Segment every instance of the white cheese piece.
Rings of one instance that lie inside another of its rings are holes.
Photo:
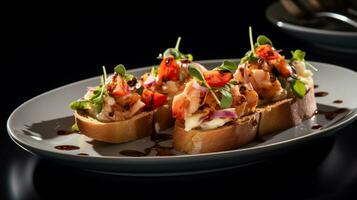
[[[185,131],[190,131],[192,129],[200,126],[203,120],[202,121],[202,117],[206,114],[203,113],[201,114],[196,114],[189,117],[186,117],[185,120]]]
[[[229,118],[216,118],[214,119],[213,119],[209,121],[205,122],[201,124],[201,128],[205,130],[210,129],[214,129],[222,126],[233,119]]]

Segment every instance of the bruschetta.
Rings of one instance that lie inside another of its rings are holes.
[[[314,94],[314,88],[313,75],[312,71],[307,68],[308,66],[313,69],[316,70],[312,65],[305,61],[305,52],[298,50],[292,52],[292,57],[289,63],[280,53],[280,51],[275,49],[270,39],[263,35],[258,36],[256,43],[253,44],[251,27],[250,34],[251,48],[241,60],[237,70],[234,75],[235,80],[252,86],[259,96],[259,105],[257,110],[261,113],[259,128],[259,136],[261,136],[286,129],[295,126],[300,123],[305,119],[312,117],[317,109]]]
[[[176,150],[191,154],[213,152],[234,149],[253,140],[255,138],[258,128],[259,115],[255,111],[258,104],[258,94],[251,88],[247,85],[239,83],[233,79],[232,71],[236,69],[237,65],[233,62],[225,61],[221,65],[210,71],[201,71],[194,65],[189,65],[188,69],[193,79],[185,85],[184,91],[174,97],[172,106],[173,110],[173,115],[176,119],[173,135],[173,145]]]
[[[193,58],[191,54],[185,54],[181,53],[179,49],[181,38],[179,37],[176,44],[175,48],[168,48],[161,54],[157,57],[162,61],[158,67],[152,67],[151,71],[147,73],[143,74],[140,80],[142,85],[145,89],[144,90],[143,100],[148,108],[154,109],[154,121],[157,132],[164,130],[173,126],[174,122],[171,113],[172,111],[171,106],[173,97],[181,91],[184,87],[184,85],[190,78],[189,74],[187,70],[187,65],[193,62]],[[155,103],[160,95],[161,100],[165,99],[165,104],[162,106],[156,106]]]
[[[196,78],[187,84],[183,92],[175,96],[173,102],[173,116],[177,119],[175,125],[173,136],[173,143],[176,150],[191,154],[204,153],[235,149],[265,135],[278,132],[297,125],[304,120],[313,116],[317,108],[314,93],[312,73],[306,66],[316,69],[304,60],[305,52],[299,50],[293,51],[290,63],[274,48],[270,39],[262,35],[257,37],[257,42],[253,43],[251,28],[249,29],[251,48],[241,60],[238,66],[231,64],[227,61],[220,66],[210,71],[201,72],[193,66],[189,68],[191,76]],[[226,102],[229,102],[229,108],[226,107]],[[231,70],[235,70],[232,78]]]
[[[145,104],[142,100],[141,94],[139,93],[137,80],[133,75],[126,73],[125,67],[123,65],[119,65],[114,69],[115,73],[107,78],[105,69],[103,66],[103,74],[100,86],[88,88],[88,90],[84,97],[70,104],[70,108],[75,111],[75,123],[74,127],[87,136],[96,140],[111,143],[121,143],[137,139],[151,135],[153,128],[153,111],[145,111]]]

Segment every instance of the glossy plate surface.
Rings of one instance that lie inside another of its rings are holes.
[[[278,134],[266,137],[264,141],[254,142],[239,149],[229,151],[196,155],[186,155],[173,151],[174,156],[156,156],[157,152],[153,149],[147,157],[132,157],[124,156],[120,152],[124,150],[135,150],[143,152],[145,148],[152,146],[154,142],[147,138],[123,144],[108,144],[97,142],[81,134],[58,135],[58,130],[69,130],[73,122],[72,112],[68,107],[69,103],[79,98],[85,93],[88,86],[98,85],[100,78],[96,77],[73,83],[50,91],[40,95],[26,102],[17,108],[9,117],[7,127],[10,136],[18,145],[31,152],[51,160],[83,169],[131,175],[163,175],[201,173],[232,168],[262,161],[298,145],[304,145],[305,141],[316,139],[330,135],[354,120],[357,114],[357,95],[354,88],[357,84],[357,73],[341,67],[322,63],[310,62],[320,70],[314,73],[315,84],[319,86],[314,91],[325,91],[329,93],[326,97],[317,97],[318,109],[325,111],[333,111],[339,108],[349,109],[339,114],[332,120],[327,120],[324,115],[319,114],[297,126],[284,131]],[[199,62],[208,67],[219,66],[222,60],[208,60]],[[55,149],[59,145],[73,145],[80,148],[68,151]],[[129,71],[139,77],[150,68],[141,68]],[[170,147],[172,141],[166,140],[159,144]],[[322,125],[322,129],[311,129],[314,124]],[[338,104],[334,103],[335,99],[344,101]],[[166,134],[170,134],[170,130],[166,130]],[[87,155],[77,155],[82,153]]]

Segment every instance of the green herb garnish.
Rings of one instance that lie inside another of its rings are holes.
[[[126,80],[126,81],[131,80],[134,78],[134,75],[126,73],[126,70],[124,65],[122,64],[117,65],[114,69],[114,72],[118,74]]]
[[[97,113],[98,113],[102,110],[103,102],[103,95],[107,93],[106,89],[105,84],[107,77],[107,75],[105,67],[103,65],[102,70],[103,68],[103,74],[101,78],[101,85],[96,87],[94,91],[93,92],[93,96],[88,100],[78,100],[71,103],[69,107],[74,110],[86,110],[94,108]]]
[[[253,41],[253,37],[252,28],[253,27],[249,26],[249,38],[251,49],[251,50],[247,52],[243,58],[241,58],[240,63],[241,64],[247,62],[255,62],[259,60],[259,58],[255,53],[255,46]]]
[[[299,98],[303,98],[304,97],[306,93],[306,89],[305,85],[302,81],[297,78],[293,78],[291,82],[290,81],[291,87],[291,88],[293,95]]]
[[[178,37],[175,47],[176,48],[168,48],[164,53],[159,55],[158,58],[159,59],[168,58],[166,57],[173,56],[175,60],[187,59],[187,60],[191,61],[193,60],[193,56],[190,54],[184,54],[179,51],[180,41],[181,43],[181,37]]]
[[[188,67],[188,69],[190,76],[200,81],[205,82],[205,80],[201,72],[196,68],[194,64],[189,64]]]
[[[291,51],[292,57],[290,61],[292,62],[297,61],[306,62],[304,63],[315,71],[318,71],[318,69],[311,64],[305,60],[305,55],[307,54],[303,51],[299,49],[298,49],[294,51]]]
[[[194,64],[189,64],[188,67],[188,69],[190,76],[204,84],[205,87],[210,91],[212,95],[215,99],[220,106],[221,104],[221,102],[220,101],[213,90],[206,81],[204,77],[200,71],[196,68]]]
[[[123,77],[125,77],[126,71],[126,70],[123,64],[121,64],[117,65],[114,69],[114,72],[122,76]]]
[[[233,98],[230,90],[230,86],[228,85],[225,86],[220,89],[221,94],[222,94],[220,102],[220,107],[224,109],[224,108],[228,108],[232,105],[233,101]]]
[[[106,83],[107,75],[105,67],[103,65],[103,75],[101,79],[101,86],[100,86],[95,94],[97,94],[99,93],[99,95],[94,95],[90,100],[92,103],[97,113],[99,113],[102,109],[104,99],[103,96],[106,92],[106,88],[105,83]],[[100,88],[100,93],[98,91]]]
[[[209,86],[201,72],[196,68],[194,64],[188,64],[188,69],[190,76],[199,81],[210,91],[212,95],[215,99],[222,109],[227,108],[228,108],[232,105],[233,99],[232,95],[230,90],[233,85],[237,85],[238,83],[237,81],[233,80],[231,81],[223,87],[219,88],[212,88]],[[234,63],[228,61],[219,66],[220,67],[225,66],[223,70],[234,70],[233,68]],[[221,94],[221,99],[218,99],[217,94],[216,96],[215,91],[219,91]]]
[[[73,132],[79,132],[80,131],[78,126],[76,122],[72,125],[71,130]]]
[[[228,60],[225,60],[221,65],[215,68],[216,70],[225,71],[234,71],[236,70],[238,66],[233,62]]]
[[[257,44],[260,45],[269,44],[270,46],[274,46],[273,45],[270,39],[264,35],[259,35],[257,39]]]
[[[72,102],[69,106],[72,110],[86,110],[91,108],[91,102],[88,100],[80,100]]]

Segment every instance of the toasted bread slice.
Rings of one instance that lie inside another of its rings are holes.
[[[151,135],[153,128],[152,124],[153,122],[153,112],[143,112],[134,116],[130,120],[111,122],[101,122],[95,119],[81,113],[75,112],[75,119],[77,124],[80,131],[87,136],[96,140],[111,143],[121,143],[130,141],[145,137]]]
[[[255,113],[237,120],[233,123],[213,130],[193,130],[186,132],[184,129],[184,121],[176,121],[173,136],[173,140],[174,148],[179,151],[191,154],[214,152],[235,149],[254,140],[258,136],[262,136],[284,130],[292,127],[313,116],[317,108],[313,88],[308,91],[308,92],[303,99],[292,98],[286,99],[258,108]]]
[[[173,145],[176,150],[190,154],[194,154],[203,153],[223,151],[228,150],[235,149],[242,145],[246,144],[254,140],[258,131],[259,113],[255,113],[237,120],[234,123],[225,125],[219,128],[214,129],[210,130],[192,130],[188,131],[188,132],[184,130],[184,122],[177,120],[175,124],[173,135]]]
[[[297,125],[304,120],[312,117],[317,109],[314,93],[314,89],[312,87],[302,99],[294,98],[285,99],[262,107],[257,109],[257,112],[260,112],[261,114],[258,133],[259,133],[259,136],[263,136],[269,134],[287,129]]]

